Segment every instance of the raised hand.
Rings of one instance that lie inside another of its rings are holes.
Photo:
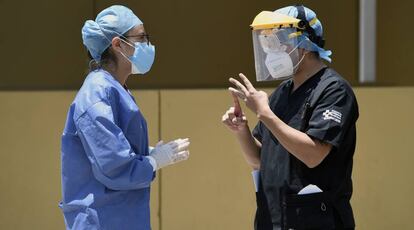
[[[256,114],[258,114],[269,109],[268,100],[268,96],[266,92],[260,90],[256,90],[246,76],[241,73],[239,75],[244,84],[233,78],[228,79],[237,88],[231,87],[229,87],[229,91],[234,95],[243,100],[246,104],[246,106]]]

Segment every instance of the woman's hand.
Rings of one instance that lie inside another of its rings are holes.
[[[149,157],[151,157],[155,160],[156,164],[156,170],[157,170],[166,166],[174,164],[188,159],[190,154],[188,149],[189,149],[190,142],[188,138],[182,139],[181,138],[169,142],[165,144],[162,140],[157,144],[151,152],[150,151]]]

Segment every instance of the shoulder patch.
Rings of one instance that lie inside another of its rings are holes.
[[[322,114],[323,116],[323,120],[332,120],[338,123],[341,123],[342,113],[341,113],[337,111],[332,109],[333,110],[327,110]]]

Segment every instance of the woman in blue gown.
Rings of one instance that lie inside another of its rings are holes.
[[[70,107],[62,137],[61,153],[63,201],[59,204],[63,212],[67,229],[124,229],[140,229],[145,230],[150,229],[150,212],[149,208],[150,188],[157,169],[185,160],[189,157],[189,139],[179,139],[166,143],[160,142],[153,148],[149,147],[148,138],[147,123],[133,97],[125,85],[130,74],[144,74],[150,70],[155,56],[155,47],[150,43],[141,20],[127,7],[116,5],[107,8],[98,14],[96,19],[86,21],[82,31],[83,42],[89,53],[92,68]]]

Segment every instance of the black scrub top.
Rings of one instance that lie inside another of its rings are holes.
[[[357,101],[349,83],[331,68],[324,68],[306,81],[292,93],[293,83],[292,79],[283,82],[272,94],[269,99],[270,108],[280,119],[293,128],[303,131],[313,138],[332,145],[332,150],[322,162],[314,168],[309,168],[284,148],[266,127],[260,121],[253,130],[253,136],[263,144],[260,153],[261,162],[260,173],[260,184],[257,199],[258,208],[256,214],[255,229],[259,230],[270,229],[281,225],[281,188],[288,186],[292,193],[296,193],[309,184],[315,184],[324,191],[328,191],[332,196],[332,200],[335,215],[338,219],[336,224],[348,228],[354,227],[354,220],[350,200],[352,192],[351,174],[356,140],[356,129],[355,124],[359,115]],[[316,101],[311,108],[307,108],[312,100]],[[316,87],[327,82],[326,87]],[[318,97],[317,101],[311,97]],[[304,116],[305,109],[308,115]]]

